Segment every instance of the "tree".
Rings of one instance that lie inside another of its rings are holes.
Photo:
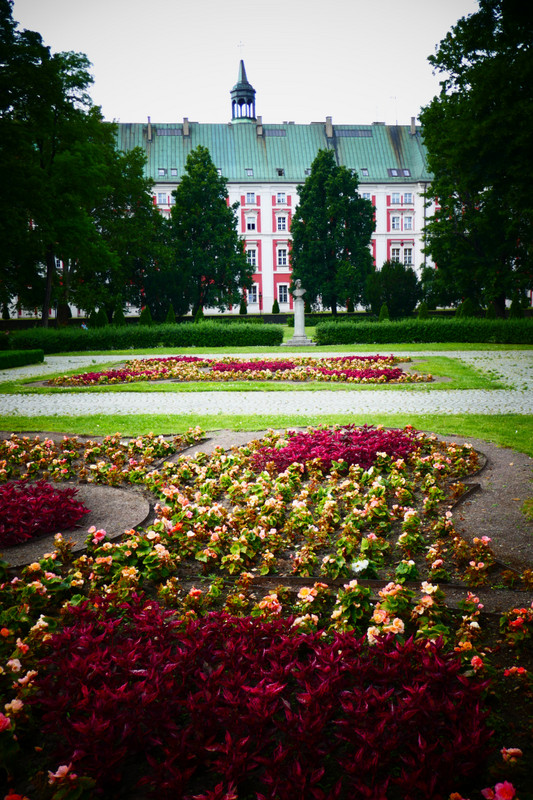
[[[386,261],[383,265],[381,270],[373,272],[367,279],[365,294],[366,303],[370,306],[374,315],[378,315],[383,304],[387,306],[390,317],[395,319],[411,315],[421,295],[420,286],[416,274],[412,268],[399,262]]]
[[[356,174],[345,168],[336,165],[333,150],[320,150],[311,166],[311,173],[302,186],[298,187],[299,203],[291,223],[292,245],[291,261],[293,281],[300,279],[307,292],[308,299],[313,302],[320,298],[323,306],[330,307],[334,315],[338,304],[344,304],[350,299],[354,304],[362,299],[366,278],[372,268],[372,258],[369,247],[374,226],[372,203],[358,195],[358,180]]]
[[[516,0],[480,0],[480,11],[460,20],[441,42],[436,53],[428,59],[435,70],[443,74],[440,93],[421,113],[429,167],[434,176],[427,198],[437,202],[437,210],[426,227],[426,249],[437,265],[434,282],[428,282],[435,297],[443,295],[458,301],[467,297],[479,305],[494,303],[499,315],[505,314],[505,300],[533,287],[533,205],[531,201],[531,176],[533,172],[533,14],[531,4]]]
[[[240,302],[241,290],[251,288],[253,269],[247,262],[243,246],[236,229],[236,210],[239,204],[229,205],[226,179],[219,175],[207,148],[200,146],[189,154],[186,164],[186,171],[174,193],[176,201],[171,213],[171,240],[175,270],[183,275],[186,295],[194,316],[201,307],[217,306],[221,310]]]

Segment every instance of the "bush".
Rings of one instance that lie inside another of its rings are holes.
[[[429,318],[429,311],[427,303],[423,301],[419,304],[417,315],[418,319],[422,319],[424,320]]]
[[[153,324],[153,319],[149,308],[150,307],[146,306],[142,308],[139,318],[138,323],[141,326],[149,326]]]
[[[320,345],[376,343],[421,343],[444,342],[533,344],[533,319],[511,320],[475,318],[460,318],[454,317],[434,319],[407,319],[399,321],[385,321],[380,323],[366,322],[353,323],[349,322],[326,322],[317,326],[315,334],[315,342]]]
[[[510,319],[522,319],[524,316],[524,311],[521,304],[520,299],[515,296],[512,300],[509,310],[508,315]]]
[[[410,639],[403,644],[390,637],[371,645],[349,633],[307,634],[291,628],[292,620],[261,621],[218,613],[180,623],[174,612],[138,597],[112,606],[112,599],[99,597],[69,609],[66,627],[50,636],[33,681],[37,692],[26,700],[40,716],[47,747],[58,764],[74,762],[75,771],[94,778],[97,796],[156,795],[163,800],[180,797],[225,798],[260,796],[267,800],[307,800],[311,797],[334,797],[361,797],[446,797],[458,780],[472,774],[485,760],[490,736],[481,702],[484,683],[462,676],[460,660],[444,651],[442,644]]]
[[[239,309],[239,314],[242,315],[247,315],[247,306],[246,301],[242,297],[240,302]]]
[[[114,326],[85,330],[78,328],[67,329],[41,328],[33,328],[13,333],[11,337],[11,345],[13,349],[41,349],[46,353],[164,347],[194,347],[259,346],[276,346],[281,344],[283,339],[283,329],[280,325],[261,324],[225,323],[208,321],[198,325],[188,323],[177,325],[140,325]]]
[[[41,349],[29,350],[3,351],[0,352],[0,369],[7,369],[32,364],[44,362],[44,351]]]
[[[390,317],[397,319],[411,315],[421,294],[421,288],[414,269],[399,262],[386,261],[380,270],[376,270],[368,276],[365,289],[365,300],[370,306],[374,315],[378,314],[381,307],[386,304]]]
[[[479,316],[480,312],[480,308],[471,298],[467,297],[459,306],[457,309],[456,314],[457,317],[474,317]]]
[[[388,308],[386,303],[382,303],[379,313],[379,322],[387,321],[390,319],[389,312]]]
[[[279,304],[277,299],[275,299],[272,306],[272,314],[279,314],[280,312]]]
[[[176,319],[174,309],[172,303],[169,306],[168,311],[166,315],[165,322],[167,324],[174,324],[176,323]]]
[[[113,315],[112,324],[117,326],[121,326],[126,325],[126,321],[122,306],[123,305],[117,305]]]

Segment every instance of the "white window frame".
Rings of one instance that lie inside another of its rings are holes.
[[[405,230],[412,231],[413,229],[413,217],[410,215],[404,215],[403,220],[403,229]]]
[[[403,251],[403,261],[404,265],[408,266],[412,266],[413,264],[413,248],[411,247],[405,247]]]
[[[257,267],[257,248],[251,247],[246,250],[246,256],[247,262],[250,266]]]
[[[400,223],[400,216],[398,215],[393,215],[395,216],[391,216],[391,230],[396,231],[397,231],[401,230]]]
[[[367,177],[369,176],[369,172],[368,168],[364,167],[366,168],[361,168],[361,176],[363,177]]]
[[[246,204],[251,205],[255,205],[256,201],[255,192],[247,192],[246,195]]]
[[[392,247],[391,250],[391,254],[390,261],[393,263],[400,263],[401,253],[401,248],[399,247]]]
[[[399,205],[401,202],[401,198],[400,193],[394,191],[391,195],[391,204],[395,205]]]
[[[369,192],[363,192],[361,195],[362,198],[366,200],[371,201],[371,193]]]
[[[158,176],[166,176],[167,174],[167,169],[162,167],[158,167]]]
[[[278,232],[285,232],[288,230],[287,225],[287,217],[284,215],[280,215],[276,217],[277,221],[276,228]]]
[[[255,215],[251,216],[247,216],[246,219],[246,230],[249,231],[256,231],[257,225],[257,219]]]
[[[404,194],[404,204],[411,205],[413,204],[413,193],[409,192]]]
[[[253,168],[245,168],[245,172],[247,177],[253,177]]]
[[[157,195],[157,204],[160,205],[167,205],[167,194],[164,192],[158,192]]]
[[[170,172],[171,176],[176,177],[177,177],[178,173],[178,171],[176,167],[171,167]]]
[[[247,298],[248,304],[258,304],[258,284],[254,282],[248,292]]]
[[[277,257],[276,262],[278,267],[287,267],[289,263],[288,258],[288,247],[281,247],[277,249]]]
[[[281,204],[282,205],[286,204],[287,200],[286,199],[286,193],[284,192],[278,192],[277,195],[277,201],[276,199],[277,204]]]
[[[289,304],[289,299],[288,284],[278,284],[278,302],[281,304]]]

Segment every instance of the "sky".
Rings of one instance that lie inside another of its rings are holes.
[[[231,121],[230,90],[237,81],[240,58],[244,60],[248,79],[256,91],[256,113],[268,124],[290,121],[304,124],[332,117],[335,124],[384,122],[388,124],[409,124],[439,91],[439,75],[434,75],[427,58],[459,19],[478,10],[478,0],[267,0],[263,3],[256,0],[14,0],[13,16],[22,28],[38,31],[52,51],[73,51],[85,53],[92,63],[93,84],[91,95],[107,120],[142,123],[149,115],[154,123],[180,122],[184,117],[196,122],[222,123]]]

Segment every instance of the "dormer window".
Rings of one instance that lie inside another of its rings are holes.
[[[285,175],[285,171],[284,168],[277,168],[276,172],[278,177],[282,177]]]
[[[253,177],[253,168],[246,168],[245,171],[247,177]]]

